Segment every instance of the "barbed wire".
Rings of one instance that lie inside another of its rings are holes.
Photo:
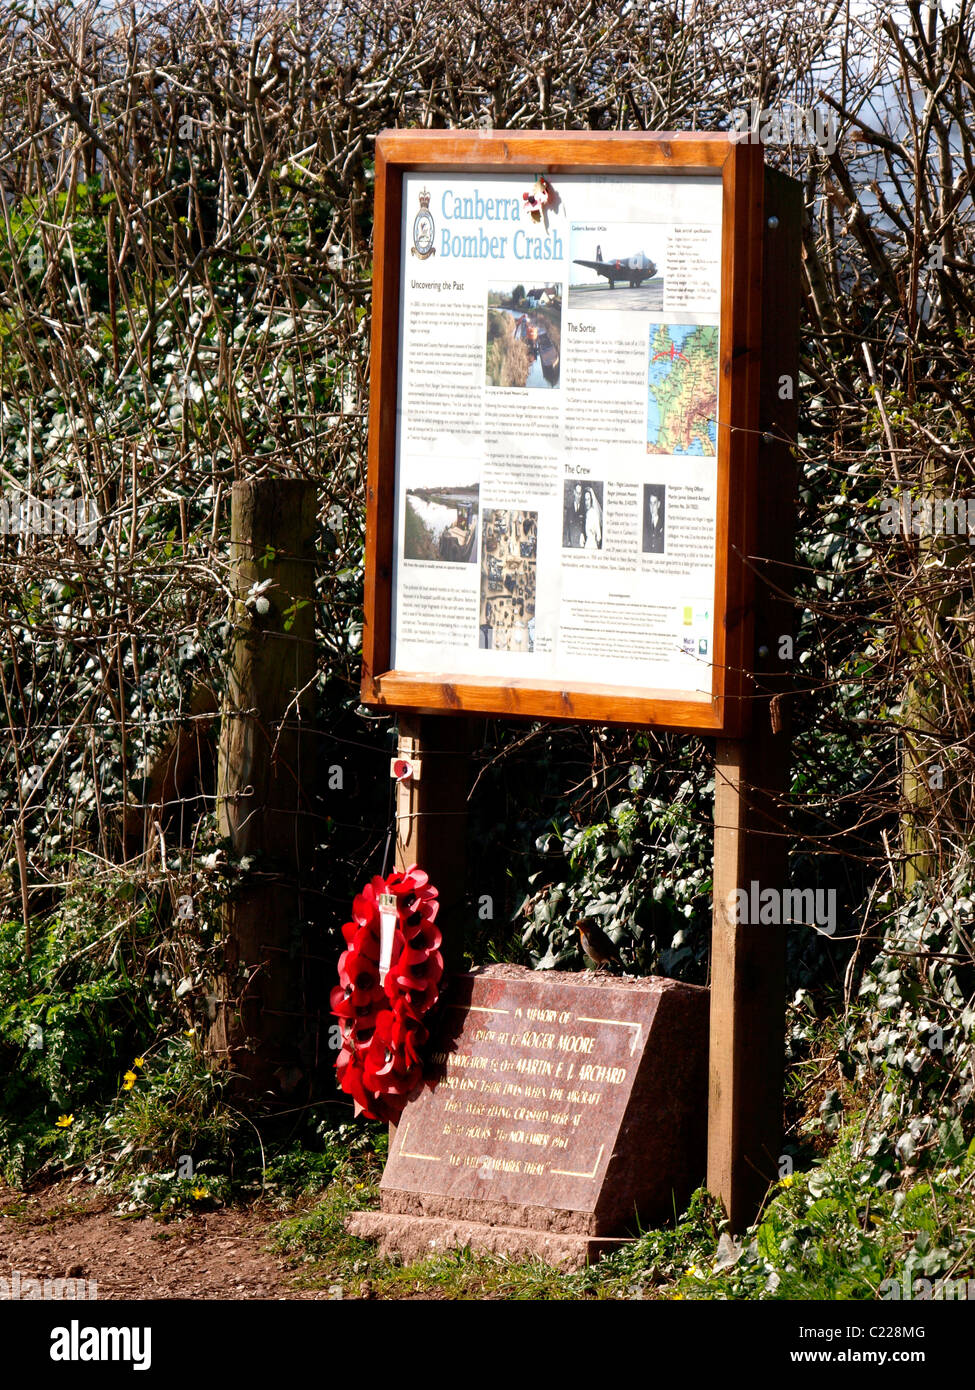
[[[794,790],[777,807],[799,850],[887,863],[880,827],[903,832],[890,857],[936,866],[968,842],[975,809],[975,710],[972,700],[973,571],[968,537],[879,533],[877,501],[899,490],[960,496],[975,485],[970,355],[975,340],[971,35],[946,28],[932,53],[909,14],[900,29],[883,6],[849,18],[846,49],[837,53],[827,16],[804,4],[620,7],[603,0],[484,4],[438,0],[411,9],[393,0],[327,0],[302,8],[235,1],[213,7],[40,6],[29,28],[12,13],[0,21],[0,317],[0,472],[11,497],[85,495],[100,514],[92,546],[68,537],[0,538],[0,679],[10,747],[0,766],[4,864],[23,852],[33,894],[56,859],[60,884],[85,879],[84,854],[137,871],[153,850],[149,813],[164,812],[181,844],[205,833],[218,798],[199,770],[160,801],[142,789],[174,761],[173,734],[186,727],[212,758],[224,699],[233,592],[229,537],[230,488],[236,479],[285,475],[317,481],[321,538],[313,555],[289,558],[316,568],[315,641],[321,652],[313,708],[301,735],[362,761],[384,804],[389,714],[357,715],[374,142],[385,126],[682,130],[720,126],[754,98],[763,109],[813,103],[821,86],[837,123],[835,149],[789,143],[766,154],[802,178],[804,331],[798,440],[790,441],[804,481],[795,579]],[[638,734],[538,727],[506,733],[491,721],[470,773],[479,793],[508,765],[530,767],[534,751],[552,743],[565,763],[565,795],[582,821],[619,788],[622,769],[648,758]],[[300,813],[381,845],[390,820],[362,801],[358,817]],[[895,137],[866,116],[878,84],[905,127]],[[55,751],[44,743],[68,735],[41,787],[24,790]],[[130,856],[125,817],[140,819],[143,859]],[[930,98],[925,127],[913,123],[917,88]],[[211,691],[213,709],[193,712],[200,688]],[[938,758],[945,787],[929,786],[928,768]],[[424,757],[456,756],[434,745]]]

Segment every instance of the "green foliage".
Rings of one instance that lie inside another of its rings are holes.
[[[11,745],[0,766],[6,832],[23,828],[30,889],[30,956],[16,870],[0,873],[0,1168],[11,1181],[78,1168],[121,1185],[131,1207],[168,1213],[250,1192],[301,1200],[326,1188],[326,1206],[281,1238],[362,1275],[372,1256],[340,1232],[342,1211],[372,1199],[382,1141],[355,1127],[264,1139],[207,1074],[197,1044],[211,1017],[221,902],[264,865],[233,861],[215,835],[213,768],[203,765],[166,808],[148,808],[152,768],[202,689],[218,703],[226,687],[228,500],[234,479],[261,473],[315,477],[320,493],[313,726],[319,753],[301,772],[318,830],[316,921],[296,926],[295,943],[329,955],[352,893],[377,865],[388,823],[387,718],[359,710],[373,140],[384,126],[555,125],[678,130],[721,123],[750,86],[706,12],[679,21],[658,7],[613,8],[589,26],[552,9],[552,49],[561,55],[534,97],[515,73],[538,37],[516,6],[487,28],[477,8],[427,6],[420,16],[337,5],[271,18],[259,41],[260,94],[220,32],[238,13],[139,15],[155,86],[124,30],[96,22],[62,43],[59,14],[38,19],[47,88],[92,112],[117,177],[106,192],[86,129],[32,101],[34,38],[14,24],[2,96],[11,155],[0,266],[0,457],[6,486],[56,495],[96,494],[103,521],[94,548],[2,540],[0,670]],[[857,1297],[900,1259],[968,1259],[942,1215],[954,1205],[958,1231],[973,1226],[963,1177],[973,1125],[972,900],[961,862],[972,836],[970,570],[940,544],[924,553],[877,538],[880,499],[901,481],[916,494],[943,468],[945,490],[971,491],[970,189],[952,197],[954,254],[932,282],[914,208],[940,206],[936,161],[918,144],[897,155],[905,237],[878,222],[872,197],[839,218],[833,174],[859,195],[875,175],[858,162],[870,140],[841,142],[826,187],[816,151],[798,152],[810,201],[803,237],[809,288],[797,452],[801,468],[793,787],[794,882],[839,890],[845,941],[789,932],[789,984],[804,987],[790,1014],[790,1107],[801,1110],[807,1070],[823,1081],[797,1128],[827,1161],[779,1191],[733,1263],[715,1271],[724,1230],[703,1194],[671,1231],[651,1232],[596,1271],[562,1281],[542,1267],[450,1256],[413,1272],[382,1266],[386,1289],[551,1297],[655,1296],[676,1286],[685,1297]],[[712,748],[702,740],[607,730],[491,728],[472,805],[472,904],[487,896],[500,907],[467,938],[475,959],[523,959],[543,969],[582,966],[574,921],[591,917],[617,942],[627,969],[705,980],[710,923]],[[924,757],[943,757],[950,791],[913,808],[939,830],[952,884],[870,902],[896,839],[905,730],[923,724]],[[966,107],[965,59],[932,102],[924,139]],[[755,53],[780,53],[794,14],[749,17]],[[507,329],[495,311],[487,319],[489,368],[500,379]],[[804,87],[805,66],[773,78],[777,100]],[[882,382],[876,395],[863,375],[862,346],[872,342]],[[335,761],[345,772],[341,802],[320,773]],[[848,1018],[839,1006],[847,972],[861,988]],[[191,117],[192,139],[173,129],[173,97]],[[912,328],[903,287],[928,307]],[[214,730],[194,725],[212,762]],[[195,904],[189,920],[173,912],[182,894]]]
[[[22,1180],[36,1165],[44,1153],[69,1142],[53,1128],[59,1115],[74,1112],[114,1091],[127,1064],[155,1033],[142,984],[145,958],[154,942],[155,909],[142,892],[119,898],[117,885],[78,889],[60,909],[35,922],[31,956],[24,957],[22,924],[13,922],[0,923],[0,1155],[8,1181]]]
[[[878,902],[880,946],[864,973],[856,1007],[837,1058],[846,1078],[873,1092],[864,1146],[874,1165],[875,1182],[883,1188],[894,1182],[902,1169],[939,1167],[958,1158],[975,1126],[975,968],[971,957],[975,918],[970,871],[963,861],[946,889],[930,883],[919,883],[906,898],[895,902],[893,893]]]
[[[191,1178],[181,1178],[169,1173],[140,1173],[123,1185],[121,1211],[135,1214],[152,1213],[165,1218],[210,1210],[229,1201],[231,1194],[231,1183],[225,1175],[202,1169],[197,1175]]]
[[[702,1244],[698,1258],[680,1277],[679,1296],[690,1298],[773,1298],[781,1300],[870,1300],[891,1295],[887,1282],[922,1277],[934,1282],[970,1276],[975,1268],[975,1243],[970,1224],[975,1205],[970,1179],[975,1170],[975,1148],[936,1174],[894,1191],[877,1186],[875,1163],[855,1157],[861,1149],[855,1125],[849,1125],[826,1162],[804,1174],[781,1180],[761,1220],[738,1242],[725,1235],[718,1244]]]
[[[326,1121],[316,1127],[313,1148],[305,1144],[296,1144],[269,1159],[264,1177],[265,1192],[292,1199],[323,1191],[335,1180],[352,1171],[358,1172],[364,1162],[370,1165],[381,1165],[388,1151],[388,1128],[372,1122],[361,1121],[336,1125]]]
[[[193,917],[183,919],[173,908],[172,897],[141,877],[115,872],[99,878],[78,878],[59,906],[32,921],[32,951],[25,958],[23,924],[10,920],[0,926],[0,1170],[9,1181],[22,1182],[56,1168],[86,1166],[96,1176],[116,1162],[125,1170],[131,1153],[145,1150],[158,1163],[180,1153],[227,1155],[224,1134],[236,1127],[219,1108],[220,1085],[204,1064],[198,1047],[208,1020],[207,989],[216,963],[215,921],[226,878],[217,852],[197,865]],[[137,1056],[147,1061],[130,1090],[122,1089]],[[182,886],[177,856],[170,886],[178,894]],[[58,1117],[71,1115],[72,1123],[59,1129]]]
[[[574,923],[581,918],[595,919],[620,948],[624,964],[639,973],[660,973],[695,981],[703,977],[710,909],[711,871],[710,827],[704,818],[713,794],[713,778],[685,778],[666,801],[654,793],[650,769],[634,763],[628,773],[628,794],[611,803],[605,820],[581,826],[567,813],[556,828],[537,838],[536,849],[558,859],[563,878],[535,889],[522,906],[522,913],[530,919],[521,941],[531,948],[534,967],[544,969],[579,964],[579,942]],[[532,886],[548,874],[540,869],[529,879]]]
[[[738,1239],[732,1238],[718,1203],[704,1189],[694,1194],[685,1213],[668,1226],[650,1230],[579,1273],[562,1274],[534,1260],[516,1261],[460,1249],[410,1264],[377,1256],[372,1243],[349,1236],[343,1222],[350,1211],[375,1208],[377,1169],[367,1151],[337,1169],[322,1202],[311,1211],[279,1223],[273,1233],[274,1248],[310,1266],[304,1280],[314,1286],[336,1288],[336,1297],[415,1297],[603,1300],[678,1299],[873,1300],[892,1296],[888,1281],[930,1280],[937,1298],[945,1280],[971,1277],[975,1266],[975,1201],[971,1180],[975,1170],[975,1148],[953,1165],[897,1191],[875,1189],[872,1163],[855,1159],[855,1125],[845,1128],[828,1160],[809,1171],[780,1181],[759,1221]]]
[[[129,1070],[130,1087],[121,1091],[111,1113],[101,1125],[107,1137],[105,1154],[89,1158],[88,1169],[97,1174],[129,1168],[140,1168],[149,1164],[157,1168],[186,1169],[185,1178],[193,1177],[206,1164],[220,1163],[229,1167],[248,1122],[224,1100],[225,1081],[207,1067],[195,1038],[169,1039],[135,1071]]]

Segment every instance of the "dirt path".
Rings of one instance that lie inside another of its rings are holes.
[[[196,1299],[225,1300],[274,1299],[329,1299],[329,1289],[301,1289],[285,1259],[266,1250],[267,1227],[281,1215],[254,1207],[195,1214],[165,1222],[151,1218],[119,1219],[112,1198],[79,1193],[75,1186],[61,1185],[27,1197],[0,1187],[0,1280],[10,1281],[17,1272],[21,1279],[80,1279],[98,1284],[89,1296],[101,1299]]]

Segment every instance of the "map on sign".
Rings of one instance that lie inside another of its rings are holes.
[[[718,327],[655,323],[650,330],[648,385],[647,451],[653,454],[715,456],[717,444]]]

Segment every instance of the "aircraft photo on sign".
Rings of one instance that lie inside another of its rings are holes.
[[[653,224],[578,224],[571,227],[568,308],[575,311],[597,309],[649,311],[663,308],[663,283],[662,254],[657,244],[661,241],[661,228]]]

